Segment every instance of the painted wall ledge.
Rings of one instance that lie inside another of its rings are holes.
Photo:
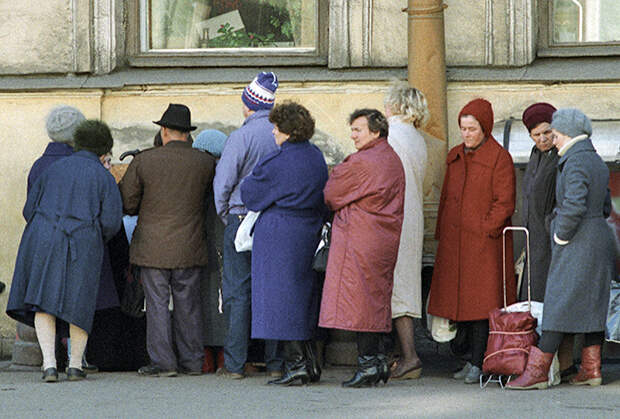
[[[0,91],[24,91],[53,89],[106,88],[122,88],[126,86],[218,83],[244,83],[250,80],[261,70],[275,71],[282,82],[327,82],[386,81],[394,78],[403,79],[407,77],[407,68],[371,68],[334,70],[323,67],[296,67],[220,68],[164,68],[158,69],[126,68],[104,75],[0,76]],[[536,60],[531,65],[516,68],[464,67],[447,67],[448,82],[522,82],[565,83],[620,80],[620,57],[588,57],[586,58],[545,58]]]

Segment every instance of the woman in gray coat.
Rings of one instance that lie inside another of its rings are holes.
[[[590,137],[592,130],[590,120],[578,109],[560,109],[554,113],[551,126],[553,130],[553,141],[559,156],[556,189],[556,203],[551,224],[552,256],[545,293],[545,303],[542,327],[543,331],[538,347],[531,348],[525,373],[507,386],[512,389],[547,388],[547,376],[553,357],[565,334],[585,333],[585,340],[579,372],[570,382],[575,385],[601,385],[601,354],[609,296],[610,283],[614,275],[615,246],[612,234],[606,223],[610,205],[607,187],[609,180],[609,171],[593,146]]]

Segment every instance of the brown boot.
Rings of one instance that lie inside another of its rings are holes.
[[[598,386],[602,384],[601,365],[601,345],[593,345],[582,348],[582,356],[581,363],[578,374],[574,378],[570,380],[570,384],[577,385],[583,385]]]
[[[527,366],[524,372],[514,380],[509,382],[506,387],[509,389],[519,390],[538,389],[546,389],[548,386],[548,375],[554,354],[542,352],[538,347],[532,346],[529,353]]]

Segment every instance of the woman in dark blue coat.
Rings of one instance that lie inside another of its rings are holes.
[[[269,383],[287,385],[298,381],[307,382],[310,378],[319,379],[312,370],[307,350],[307,341],[312,338],[317,322],[319,292],[317,275],[312,269],[312,261],[318,243],[326,209],[322,192],[328,177],[327,167],[322,152],[308,141],[314,133],[314,120],[304,107],[295,103],[285,103],[274,108],[270,114],[270,120],[274,125],[273,133],[280,150],[263,159],[241,185],[242,200],[248,209],[262,212],[255,225],[252,255],[252,338],[282,340],[285,363],[285,373],[282,378]]]
[[[27,223],[19,248],[7,309],[7,314],[14,319],[35,327],[43,355],[44,380],[50,382],[57,381],[58,377],[54,350],[56,317],[70,323],[71,353],[67,375],[70,380],[79,380],[85,377],[82,367],[82,355],[92,326],[104,250],[104,241],[112,237],[120,228],[122,212],[121,197],[114,179],[102,163],[112,147],[113,141],[108,127],[100,121],[84,121],[75,131],[75,153],[50,165],[33,184],[27,198],[23,213]]]

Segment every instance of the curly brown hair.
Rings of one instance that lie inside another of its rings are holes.
[[[269,115],[269,121],[277,126],[279,131],[290,136],[288,142],[293,143],[307,141],[314,135],[315,121],[308,110],[303,106],[297,103],[287,101],[282,104],[276,105],[271,111]]]

